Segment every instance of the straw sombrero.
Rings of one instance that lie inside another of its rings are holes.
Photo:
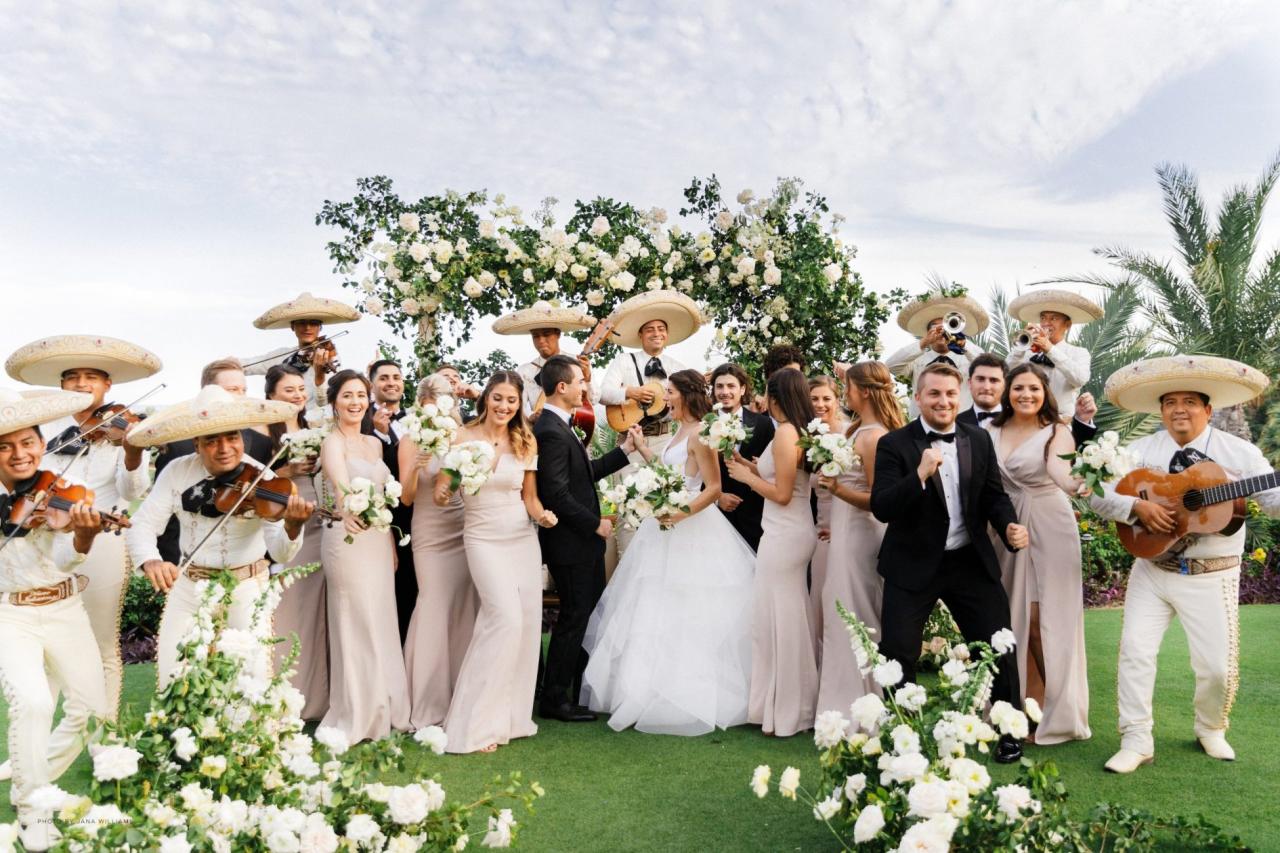
[[[148,350],[128,342],[110,337],[84,335],[59,335],[38,340],[16,350],[5,362],[6,372],[14,379],[34,385],[60,387],[62,374],[71,369],[88,368],[104,371],[115,383],[123,383],[152,376],[162,368],[161,360]]]
[[[298,411],[293,405],[282,401],[271,401],[232,395],[218,385],[203,387],[196,398],[169,407],[131,427],[126,436],[129,443],[139,447],[151,447],[200,436],[211,435],[285,421]]]
[[[93,398],[90,394],[58,390],[45,390],[20,392],[10,389],[0,388],[0,436],[23,429],[51,422],[84,410],[93,404]]]
[[[1223,408],[1243,403],[1256,397],[1268,387],[1270,381],[1263,373],[1243,363],[1222,357],[1193,355],[1180,355],[1148,359],[1133,363],[1113,373],[1106,383],[1104,394],[1113,404],[1130,411],[1157,414],[1161,412],[1160,397],[1171,392],[1194,392],[1206,394],[1214,407]]]
[[[265,330],[288,328],[293,321],[302,320],[315,320],[325,324],[337,324],[357,321],[360,317],[359,312],[354,308],[340,301],[312,296],[309,292],[304,292],[297,297],[275,306],[265,312],[253,322],[254,327]]]
[[[1070,291],[1055,289],[1034,289],[1015,298],[1008,306],[1008,313],[1021,322],[1027,324],[1039,323],[1040,313],[1044,311],[1053,311],[1069,317],[1073,325],[1078,326],[1103,318],[1103,309],[1087,297]]]
[[[965,334],[971,337],[982,333],[989,324],[989,316],[979,303],[967,296],[952,296],[926,295],[916,299],[902,308],[898,315],[898,323],[901,328],[918,337],[923,337],[931,320],[943,317],[950,312],[959,312],[965,317],[966,323]]]
[[[611,337],[613,342],[625,347],[637,348],[642,346],[639,331],[642,326],[653,320],[664,320],[668,330],[668,345],[676,344],[692,336],[704,321],[701,312],[694,300],[679,292],[672,290],[654,290],[634,296],[620,304],[613,312],[614,326]]]
[[[552,328],[564,331],[573,331],[591,328],[595,325],[595,321],[591,316],[580,310],[555,306],[549,302],[540,300],[528,308],[515,311],[504,315],[493,323],[492,330],[496,333],[504,335],[513,335],[531,332],[537,329]]]

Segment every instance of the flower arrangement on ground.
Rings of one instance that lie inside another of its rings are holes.
[[[394,530],[401,536],[399,545],[409,544],[410,535],[398,530],[393,523],[392,509],[398,505],[402,491],[399,482],[392,478],[380,486],[363,477],[354,477],[344,491],[342,505],[343,511],[357,517],[371,530],[382,532]],[[347,535],[343,540],[349,545],[355,541],[353,535]]]
[[[451,489],[456,490],[461,489],[467,494],[475,495],[491,475],[495,457],[495,450],[489,443],[481,441],[469,441],[453,446],[445,455],[442,461],[442,470],[451,478]]]
[[[449,802],[439,776],[392,786],[375,781],[381,773],[404,769],[404,735],[354,747],[340,730],[322,727],[309,737],[298,715],[305,699],[288,681],[297,652],[296,644],[280,673],[271,676],[270,616],[283,587],[319,566],[312,564],[277,575],[256,603],[252,630],[227,629],[226,606],[236,583],[229,575],[200,583],[201,603],[191,630],[180,646],[178,674],[171,683],[157,691],[144,718],[104,725],[92,750],[94,776],[88,796],[73,795],[51,784],[33,793],[33,805],[54,822],[62,836],[55,850],[158,850],[162,853],[253,851],[359,851],[462,850],[473,836],[484,846],[509,846],[517,830],[511,806],[529,807],[542,790],[536,783],[525,784],[516,773],[472,803]],[[446,735],[436,727],[418,732],[414,739],[435,754],[443,753]]]
[[[603,497],[616,507],[622,523],[630,527],[636,527],[647,518],[656,518],[665,530],[669,525],[662,520],[674,512],[687,512],[692,495],[688,491],[684,475],[681,471],[671,466],[655,461],[641,467],[624,477],[620,483],[603,491]]]
[[[806,460],[810,463],[824,476],[835,477],[849,472],[862,462],[854,450],[852,442],[844,434],[831,432],[828,424],[819,419],[813,419],[800,435],[799,446],[805,450]]]
[[[734,412],[726,412],[721,403],[716,403],[711,411],[703,417],[698,436],[701,443],[718,452],[727,460],[731,459],[737,447],[751,438],[751,430],[744,426],[741,409]]]

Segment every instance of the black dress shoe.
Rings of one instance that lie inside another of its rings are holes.
[[[994,753],[994,759],[997,763],[1010,764],[1020,761],[1023,755],[1021,742],[1009,735],[1001,735]]]
[[[542,706],[539,711],[539,716],[544,718],[553,719],[565,722],[591,722],[597,720],[597,715],[589,710],[572,705],[566,701],[554,706]]]

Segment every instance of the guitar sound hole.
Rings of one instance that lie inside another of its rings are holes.
[[[1203,504],[1203,494],[1198,490],[1192,490],[1185,493],[1183,497],[1183,504],[1185,508],[1192,511],[1196,511],[1202,508]]]

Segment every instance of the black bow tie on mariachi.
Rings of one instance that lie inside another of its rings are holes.
[[[1191,447],[1187,447],[1179,450],[1172,455],[1168,468],[1169,473],[1181,473],[1197,463],[1205,461],[1212,461],[1210,457]]]
[[[647,378],[656,376],[663,379],[667,378],[667,374],[659,357],[651,357],[644,368],[644,377]]]
[[[955,367],[955,363],[948,355],[939,355],[930,362],[930,365],[942,363]]]
[[[1048,368],[1054,368],[1054,363],[1048,356],[1043,353],[1038,352],[1031,355],[1029,360],[1033,363]]]
[[[954,442],[956,436],[956,432],[947,433],[945,434],[932,431],[926,431],[926,437],[929,442],[940,441],[948,443]]]

